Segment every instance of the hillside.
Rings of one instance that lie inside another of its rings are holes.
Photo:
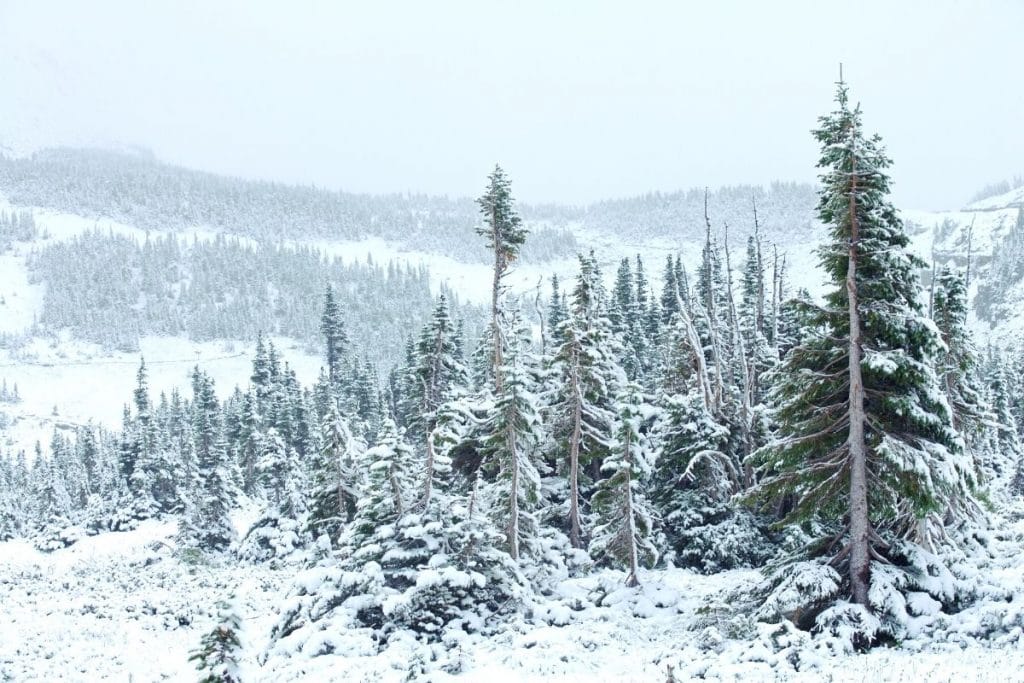
[[[61,367],[29,342],[32,336],[49,336],[58,354],[80,359],[80,350],[66,338],[99,345],[86,357],[123,359],[125,384],[131,380],[130,366],[143,346],[157,348],[159,336],[175,338],[169,349],[192,343],[198,352],[183,354],[194,360],[218,356],[217,339],[246,355],[258,331],[292,339],[296,352],[318,355],[318,300],[328,280],[339,287],[355,341],[371,352],[370,361],[385,374],[404,353],[405,330],[418,326],[431,307],[430,293],[446,292],[458,309],[471,340],[477,336],[491,273],[479,237],[472,232],[478,216],[472,200],[406,195],[371,197],[215,176],[164,164],[146,155],[65,149],[39,152],[29,157],[0,159],[0,225],[0,329],[9,361],[37,364],[31,373],[10,363],[0,375],[24,387],[54,381]],[[511,275],[512,288],[526,294],[525,308],[532,310],[539,282],[545,298],[551,274],[567,279],[576,271],[576,250],[593,250],[609,279],[621,259],[642,255],[653,285],[660,286],[665,258],[678,253],[689,271],[696,271],[704,235],[704,192],[696,190],[604,201],[588,207],[522,206],[523,216],[534,229],[521,263]],[[971,252],[971,322],[980,345],[1016,343],[1016,332],[1024,327],[1024,273],[1007,267],[1021,252],[1018,219],[1024,189],[1017,188],[953,212],[904,211],[914,251],[927,261],[964,267]],[[715,235],[722,240],[726,225],[736,264],[747,235],[752,232],[755,201],[763,237],[784,259],[791,290],[822,291],[813,247],[823,238],[812,216],[813,187],[778,182],[768,188],[738,186],[710,191],[707,202]],[[57,407],[73,420],[101,419],[109,425],[116,411],[109,406],[82,412],[71,402]],[[222,376],[224,389],[247,380],[241,372]],[[51,406],[36,405],[30,413],[46,425]],[[186,361],[182,359],[179,379],[184,385]]]

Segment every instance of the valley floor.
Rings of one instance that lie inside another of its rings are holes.
[[[678,569],[647,572],[641,589],[622,589],[620,575],[610,572],[562,582],[555,594],[532,606],[530,614],[492,638],[467,637],[458,647],[429,647],[410,639],[395,639],[380,653],[369,632],[345,633],[346,651],[311,659],[275,656],[260,664],[277,606],[295,571],[204,559],[187,564],[172,552],[175,523],[150,521],[131,532],[101,534],[47,555],[22,540],[0,543],[0,681],[192,681],[196,677],[187,656],[214,621],[215,601],[234,592],[243,623],[243,681],[552,681],[666,681],[670,666],[676,679],[838,681],[1019,681],[1024,664],[1020,635],[995,641],[972,638],[970,623],[995,612],[978,612],[950,625],[948,632],[964,636],[906,641],[900,648],[878,648],[866,655],[824,654],[807,642],[804,634],[780,634],[729,612],[728,592],[758,578],[757,571],[734,571],[708,577]],[[1021,568],[1008,554],[992,570],[1015,587],[1021,584]]]

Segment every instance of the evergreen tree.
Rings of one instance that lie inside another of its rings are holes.
[[[997,352],[991,350],[986,364],[987,404],[991,406],[992,420],[987,426],[988,443],[981,463],[983,476],[991,483],[1007,484],[1010,493],[1016,495],[1024,495],[1024,481],[1021,477],[1024,460],[1024,448],[1021,443],[1018,426],[1012,410],[1012,401],[1005,359]]]
[[[238,635],[241,629],[241,621],[231,600],[217,602],[218,624],[203,636],[199,646],[189,657],[189,661],[194,661],[201,676],[200,683],[240,683],[241,679],[238,664],[238,656],[242,646]]]
[[[326,534],[333,542],[337,542],[341,532],[354,518],[362,486],[361,474],[357,468],[357,461],[364,449],[363,445],[352,433],[338,408],[336,401],[332,401],[322,423],[322,449],[315,455],[311,466],[312,492],[310,498],[308,523],[310,531],[316,535]]]
[[[520,340],[508,338],[519,333],[517,320],[506,321],[503,280],[510,266],[517,258],[528,234],[513,206],[510,183],[499,165],[489,177],[489,184],[483,196],[477,200],[484,222],[477,230],[494,254],[491,317],[488,333],[490,378],[494,385],[486,387],[494,404],[488,419],[489,435],[484,439],[491,459],[497,466],[500,481],[508,490],[496,494],[495,499],[505,501],[496,511],[502,509],[508,551],[514,561],[519,559],[520,545],[524,532],[529,535],[531,516],[522,509],[536,503],[537,473],[532,450],[537,446],[531,437],[536,431],[536,406],[528,388],[523,349],[519,348]]]
[[[549,328],[554,332],[562,322],[568,315],[567,308],[563,296],[560,291],[559,279],[556,273],[551,275],[551,287],[552,291],[548,309],[547,319]]]
[[[640,387],[634,383],[627,386],[618,413],[618,443],[612,454],[603,463],[602,472],[608,475],[601,481],[593,497],[593,506],[596,518],[593,537],[589,547],[590,554],[599,562],[625,567],[628,573],[626,583],[628,587],[639,586],[638,573],[641,564],[651,565],[657,558],[657,551],[652,542],[653,516],[643,493],[642,481],[650,473],[650,454],[642,426],[645,414]]]
[[[736,507],[732,498],[743,486],[743,475],[739,465],[729,452],[730,429],[714,418],[696,389],[662,397],[662,414],[657,428],[660,451],[652,476],[651,497],[659,518],[671,561],[678,566],[691,567],[704,572],[715,572],[733,568],[759,565],[768,555],[767,544],[751,515]]]
[[[580,256],[580,271],[573,293],[570,317],[562,323],[556,333],[558,344],[553,361],[557,389],[553,397],[553,404],[547,412],[551,415],[555,446],[562,457],[556,459],[567,478],[566,525],[573,548],[585,547],[585,532],[583,520],[584,496],[590,479],[586,467],[591,466],[596,474],[604,459],[610,455],[614,438],[614,397],[622,380],[620,368],[615,364],[612,325],[605,312],[605,293],[595,258]],[[633,295],[631,285],[625,293],[627,307],[632,308]]]
[[[669,323],[678,311],[678,307],[680,290],[680,284],[677,278],[677,273],[674,261],[671,254],[666,257],[666,264],[663,273],[663,287],[661,297],[661,314],[663,323]]]
[[[458,388],[465,387],[468,380],[467,372],[458,355],[454,325],[451,320],[446,296],[441,295],[430,321],[423,329],[416,344],[408,391],[410,410],[408,426],[417,443],[424,443],[436,423],[436,415],[439,408]]]
[[[229,515],[232,506],[233,494],[231,483],[233,478],[228,460],[221,423],[220,407],[217,400],[212,379],[196,367],[193,373],[192,430],[191,436],[195,462],[194,479],[191,483],[191,499],[185,515],[181,518],[179,535],[185,544],[196,544],[200,548],[210,550],[224,550],[236,536]]]
[[[522,326],[515,310],[508,326],[517,333],[504,345],[503,364],[496,373],[503,378],[501,389],[490,398],[478,440],[482,444],[485,466],[496,478],[485,490],[487,503],[496,525],[505,531],[505,548],[513,560],[518,560],[523,546],[531,544],[537,533],[535,510],[539,501],[540,476],[537,450],[541,440],[538,400],[531,389],[529,345],[529,330]]]
[[[829,229],[829,242],[820,249],[821,265],[835,286],[820,308],[804,308],[814,332],[788,354],[774,388],[780,439],[762,452],[761,497],[776,500],[789,496],[791,504],[786,522],[815,520],[843,527],[844,546],[830,558],[834,565],[846,567],[846,586],[857,609],[875,610],[885,607],[872,600],[872,558],[884,557],[892,539],[921,539],[920,519],[947,508],[953,498],[970,499],[970,470],[963,460],[933,366],[941,341],[921,312],[915,270],[923,264],[906,251],[910,239],[888,198],[889,180],[884,170],[890,165],[877,136],[867,137],[862,130],[860,109],[849,106],[846,84],[840,82],[837,91],[838,110],[822,118],[814,136],[822,145],[819,217]]]
[[[336,300],[333,287],[329,284],[325,292],[323,313],[321,319],[320,330],[325,342],[327,371],[332,386],[337,390],[342,389],[344,382],[344,368],[349,341],[340,308]]]
[[[953,426],[963,435],[969,447],[980,437],[984,423],[988,417],[983,397],[980,390],[979,361],[967,328],[967,295],[964,277],[947,267],[942,267],[936,275],[933,291],[933,317],[946,348],[939,353],[938,372],[952,411]]]
[[[372,554],[380,550],[368,541],[378,534],[388,532],[380,529],[384,525],[393,525],[408,511],[414,502],[416,489],[414,469],[415,456],[413,450],[404,440],[404,435],[392,420],[384,420],[378,443],[363,453],[361,463],[367,474],[365,489],[361,493],[349,533],[344,537],[349,553],[358,558],[374,559]]]

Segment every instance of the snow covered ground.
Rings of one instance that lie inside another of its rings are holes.
[[[153,397],[177,389],[186,397],[191,396],[191,372],[197,365],[214,379],[219,396],[223,399],[237,386],[247,387],[252,370],[253,343],[238,341],[194,342],[182,337],[146,337],[141,340],[139,353],[108,352],[96,345],[62,337],[58,339],[37,338],[15,352],[0,348],[0,377],[10,389],[17,385],[22,402],[0,405],[0,412],[6,413],[11,424],[0,432],[0,449],[13,453],[23,449],[30,454],[37,439],[46,445],[54,427],[73,429],[90,421],[112,428],[120,427],[124,405],[131,400],[140,359],[144,357]],[[316,354],[287,338],[273,338],[274,342],[303,385],[311,385],[315,380],[323,361]]]
[[[865,655],[824,655],[800,634],[789,634],[793,647],[770,647],[764,634],[777,629],[729,617],[728,592],[757,580],[757,571],[735,571],[707,577],[678,569],[646,572],[641,589],[623,589],[621,573],[607,572],[562,582],[553,596],[528,606],[504,631],[490,638],[467,636],[458,647],[429,646],[409,638],[397,638],[379,651],[368,632],[345,634],[357,649],[311,659],[274,657],[262,662],[278,605],[295,569],[243,566],[218,558],[181,559],[173,552],[174,522],[147,521],[134,531],[101,534],[50,554],[41,554],[24,540],[0,543],[0,681],[88,680],[187,681],[196,679],[187,655],[213,623],[216,601],[234,593],[243,625],[243,681],[474,681],[663,682],[671,667],[678,682],[701,678],[730,681],[1020,681],[1024,658],[1020,633],[998,644],[971,636],[979,621],[1008,608],[990,605],[970,609],[952,618],[945,639],[906,640],[900,648],[878,648]],[[1020,611],[1022,571],[1008,542],[998,545],[992,574],[1016,591],[1011,601]],[[1024,527],[1019,521],[1006,532],[1018,543]],[[796,669],[789,661],[798,651],[803,662]],[[242,513],[236,522],[241,530],[248,521]]]

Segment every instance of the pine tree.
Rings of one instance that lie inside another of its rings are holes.
[[[343,387],[345,374],[344,369],[349,341],[342,315],[332,286],[328,285],[325,292],[323,313],[321,319],[320,330],[325,342],[327,371],[331,385],[339,392]]]
[[[677,278],[677,273],[672,255],[671,254],[666,257],[666,264],[663,273],[663,287],[661,295],[661,308],[662,322],[668,324],[672,319],[674,314],[678,313],[678,308],[680,289],[680,284]]]
[[[988,442],[981,464],[984,477],[988,482],[1006,484],[1010,494],[1024,495],[1024,479],[1020,479],[1024,471],[1024,450],[1019,435],[1018,425],[1012,410],[1012,401],[1005,358],[998,352],[991,349],[986,364],[985,374],[987,389],[987,404],[991,406],[992,420],[986,427]]]
[[[404,435],[393,421],[385,420],[377,443],[362,454],[361,463],[367,474],[365,489],[361,493],[350,529],[345,539],[350,553],[355,557],[377,559],[372,555],[380,549],[367,542],[380,533],[387,533],[387,529],[381,530],[382,525],[393,525],[409,510],[415,500],[416,490],[414,467],[415,458],[412,448],[404,441]]]
[[[766,542],[751,515],[736,507],[732,497],[741,490],[744,483],[740,465],[729,452],[730,430],[712,415],[696,389],[661,397],[662,411],[657,430],[660,449],[651,480],[651,498],[658,515],[669,552],[668,557],[675,565],[694,568],[709,573],[733,568],[759,565],[768,555]]]
[[[942,267],[936,275],[933,291],[933,317],[946,348],[939,353],[938,372],[952,411],[953,426],[963,435],[969,447],[980,437],[984,422],[989,418],[980,389],[979,360],[967,327],[967,291],[964,277],[947,267]]]
[[[223,550],[234,540],[235,534],[229,515],[232,506],[233,494],[231,483],[233,478],[228,460],[221,423],[220,407],[215,394],[213,381],[196,367],[192,377],[193,392],[191,441],[195,454],[194,479],[191,483],[191,498],[186,514],[181,518],[179,535],[185,544],[197,544],[200,549]]]
[[[361,474],[357,468],[357,461],[365,449],[361,441],[354,436],[340,412],[336,401],[332,401],[322,422],[322,450],[315,455],[311,466],[312,492],[310,498],[308,523],[310,531],[315,535],[326,534],[333,542],[337,542],[341,532],[354,518],[362,486]]]
[[[238,634],[241,628],[241,621],[232,600],[222,600],[217,603],[217,625],[202,637],[199,647],[189,656],[189,661],[194,661],[201,676],[200,683],[240,683],[241,679],[238,664],[238,656],[241,646]]]
[[[888,198],[889,180],[884,171],[890,165],[877,136],[867,137],[862,130],[860,108],[850,108],[845,82],[837,88],[838,110],[821,118],[815,136],[822,146],[819,218],[829,229],[829,242],[820,249],[821,264],[834,286],[822,307],[804,310],[815,331],[787,356],[773,391],[779,425],[779,441],[763,449],[761,497],[776,500],[790,495],[792,504],[786,521],[818,520],[842,526],[845,543],[831,558],[832,564],[846,566],[846,585],[855,606],[872,611],[872,558],[884,558],[890,539],[919,537],[919,520],[930,513],[945,510],[954,496],[969,499],[970,470],[964,463],[932,363],[941,343],[919,306],[920,289],[914,270],[924,265],[906,251],[909,239]]]
[[[408,425],[410,432],[415,435],[415,441],[423,444],[436,424],[436,414],[440,406],[459,388],[465,387],[468,381],[467,371],[458,356],[454,324],[451,320],[446,296],[440,295],[430,321],[424,327],[416,344],[408,391],[408,399],[411,407]]]
[[[553,361],[557,389],[553,397],[553,404],[547,411],[551,416],[555,447],[562,457],[556,459],[567,478],[567,498],[566,525],[573,548],[585,547],[585,532],[583,520],[584,493],[590,479],[586,468],[591,465],[596,474],[603,460],[610,455],[614,438],[614,396],[623,380],[621,370],[615,363],[615,348],[611,323],[605,312],[605,293],[594,257],[579,256],[580,270],[574,290],[569,318],[562,323],[556,333],[558,344]],[[624,294],[629,308],[633,302],[632,283]]]
[[[538,449],[541,439],[538,399],[533,392],[529,366],[533,362],[528,352],[529,330],[522,326],[517,311],[512,310],[509,327],[517,333],[506,341],[502,364],[497,373],[503,378],[501,390],[489,397],[479,439],[484,455],[484,467],[491,471],[496,479],[486,487],[485,497],[495,524],[505,532],[505,549],[513,559],[518,561],[523,546],[531,544],[538,531],[534,511],[539,501],[540,474],[538,467]]]
[[[556,330],[561,323],[568,315],[567,308],[565,304],[564,298],[560,291],[559,279],[556,273],[551,275],[551,287],[552,291],[549,303],[547,318],[548,326],[552,331]]]
[[[626,319],[628,313],[633,306],[635,295],[633,284],[633,277],[630,260],[624,257],[620,262],[612,290],[612,294],[608,309],[608,316],[613,332],[620,335],[625,333],[627,324]]]
[[[487,422],[491,430],[486,440],[488,451],[499,472],[499,480],[508,489],[495,497],[504,501],[504,510],[507,548],[513,560],[518,560],[523,533],[530,518],[522,509],[535,503],[537,476],[532,450],[537,446],[529,438],[536,428],[536,408],[528,389],[523,349],[518,348],[519,340],[507,338],[519,332],[517,320],[506,321],[503,280],[525,241],[527,232],[513,206],[510,183],[499,165],[489,177],[489,187],[477,201],[485,224],[476,230],[494,253],[491,317],[487,340],[490,345],[490,376],[494,385],[488,388],[494,405]]]
[[[477,228],[477,233],[486,238],[488,247],[494,254],[491,321],[492,366],[494,370],[495,394],[501,395],[503,387],[503,379],[499,370],[504,364],[504,341],[505,331],[502,324],[503,279],[511,265],[515,261],[526,238],[527,232],[514,208],[511,193],[511,183],[497,164],[490,176],[487,190],[477,201],[484,219],[484,225]]]
[[[588,552],[599,562],[625,567],[628,572],[626,586],[631,587],[639,586],[638,573],[641,564],[652,565],[659,555],[651,540],[653,529],[653,516],[643,493],[642,481],[650,473],[650,453],[642,428],[645,413],[640,385],[632,383],[626,387],[618,412],[617,446],[600,468],[608,476],[600,481],[592,502],[596,517],[593,537]]]

